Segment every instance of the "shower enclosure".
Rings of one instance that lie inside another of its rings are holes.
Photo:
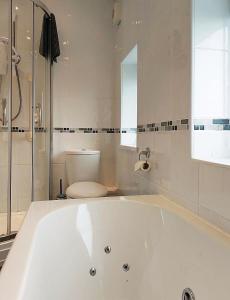
[[[49,15],[49,10],[40,0],[0,0],[0,241],[18,230],[31,202],[49,199],[50,181],[51,109],[51,62],[49,57],[44,57],[39,53],[44,14]],[[46,42],[50,43],[48,34]]]

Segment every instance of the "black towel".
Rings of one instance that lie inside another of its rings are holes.
[[[59,39],[57,29],[56,20],[54,14],[52,14],[50,15],[51,29],[51,62],[53,63],[54,61],[57,62],[57,57],[61,56],[60,55],[60,50]]]
[[[57,62],[57,57],[61,56],[60,55],[60,50],[58,34],[57,29],[56,20],[54,14],[51,14],[50,17],[46,14],[44,14],[43,21],[41,37],[40,44],[39,53],[46,58],[48,58],[49,54],[49,50],[50,52],[51,56],[51,63],[56,62]],[[49,49],[49,45],[50,45],[50,49]]]
[[[50,30],[50,17],[46,14],[44,14],[42,28],[40,43],[39,52],[43,57],[48,58],[49,54],[49,48]]]

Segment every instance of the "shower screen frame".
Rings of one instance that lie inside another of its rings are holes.
[[[6,214],[7,212],[6,225],[6,232],[0,237],[0,241],[6,237],[12,235],[11,225],[12,209],[12,169],[13,165],[12,161],[13,159],[12,148],[13,144],[12,127],[12,114],[13,98],[12,83],[13,67],[12,52],[13,40],[12,42],[13,34],[13,28],[12,24],[13,20],[13,0],[9,0],[9,22],[8,26],[9,30],[8,39],[8,53],[9,85],[7,107],[8,127],[7,131],[8,135],[8,172],[7,193]],[[39,8],[50,17],[51,12],[49,10],[46,5],[39,0],[26,0],[32,2],[33,8],[32,16],[33,20],[32,63],[32,86],[31,105],[30,109],[31,113],[31,125],[30,123],[32,134],[32,167],[31,174],[32,178],[31,197],[31,203],[35,200],[34,190],[35,180],[35,154],[36,148],[35,141],[36,136],[35,117],[34,119],[36,101],[35,98],[35,66],[35,29],[35,17],[36,9]],[[49,183],[48,181],[49,196],[48,194],[49,199],[40,199],[43,200],[47,200],[51,199],[51,191],[52,175],[51,171],[52,131],[52,71],[51,56],[49,55],[47,62],[49,70],[49,128],[44,128],[49,134],[48,140],[49,139],[48,168],[49,176],[48,175]]]

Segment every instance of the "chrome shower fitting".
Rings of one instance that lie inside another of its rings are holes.
[[[15,48],[13,46],[14,55],[13,53],[12,58],[13,64],[14,62],[17,66],[21,61],[21,57],[17,52]]]
[[[182,300],[195,300],[195,296],[193,292],[190,288],[185,288],[187,289],[184,289],[182,296]]]
[[[38,104],[36,104],[34,115],[34,122],[37,127],[42,127],[42,106],[39,102]]]
[[[149,147],[147,147],[147,148],[139,153],[139,162],[141,160],[141,156],[145,156],[145,160],[147,161],[150,157],[151,153],[151,151]]]

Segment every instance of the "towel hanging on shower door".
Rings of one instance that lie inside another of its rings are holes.
[[[49,50],[51,54],[51,63],[56,62],[57,62],[57,57],[61,56],[60,55],[60,50],[59,39],[57,30],[56,19],[53,13],[49,17],[47,14],[44,14],[43,21],[41,37],[40,44],[39,52],[43,57],[48,58],[49,54]],[[49,48],[49,44],[51,48],[50,50]]]

